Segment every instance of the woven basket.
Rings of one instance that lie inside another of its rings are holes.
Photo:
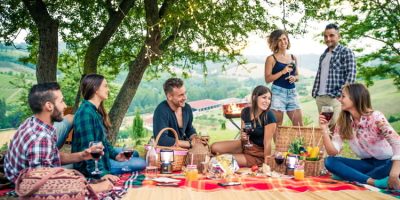
[[[288,126],[279,126],[276,134],[275,149],[276,152],[287,152],[290,144],[295,138],[302,137],[304,138],[304,147],[310,146],[314,146],[318,145],[321,150],[323,147],[323,142],[321,141],[322,137],[322,129],[318,128],[310,127]],[[322,158],[317,161],[305,161],[305,176],[319,176],[322,169],[324,169],[324,162]],[[270,165],[272,170],[282,173],[284,173],[286,169],[286,164],[279,165],[275,164],[274,157],[271,157],[268,161],[268,165]]]
[[[158,158],[161,158],[160,154],[160,150],[163,149],[173,150],[174,152],[174,162],[172,163],[172,167],[173,171],[178,171],[182,170],[182,166],[185,164],[185,160],[188,152],[188,150],[180,147],[178,146],[178,142],[179,138],[178,135],[174,129],[170,128],[166,128],[162,129],[158,134],[155,140],[155,148],[157,152],[158,156]],[[175,144],[172,146],[159,146],[158,143],[160,138],[162,134],[167,133],[167,131],[171,131],[174,135],[175,139]],[[157,164],[156,165],[160,167],[162,165],[161,164],[160,160],[157,160]],[[145,145],[145,149],[148,150],[150,146],[149,145]]]

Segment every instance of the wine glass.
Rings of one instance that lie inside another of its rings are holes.
[[[321,114],[325,116],[325,119],[329,122],[331,119],[334,113],[333,111],[333,107],[331,106],[322,106],[321,110]]]
[[[250,122],[246,122],[244,125],[244,130],[242,131],[246,132],[247,136],[247,144],[243,145],[246,147],[251,147],[254,145],[250,143],[250,134],[253,130],[252,125]]]
[[[124,146],[122,150],[122,151],[124,155],[127,159],[128,160],[130,159],[134,151],[134,149],[133,145],[124,145]],[[130,171],[129,167],[125,165],[121,170],[125,172],[129,172]]]
[[[292,71],[294,71],[296,66],[295,62],[292,62],[288,64],[288,67],[292,69]],[[289,77],[291,74],[290,70],[288,73]]]
[[[276,152],[274,156],[275,163],[278,165],[279,165],[283,164],[285,159],[282,153],[280,152]]]
[[[91,151],[91,155],[93,158],[95,162],[95,170],[90,174],[94,175],[98,175],[102,173],[103,172],[98,169],[98,160],[100,159],[102,150],[100,149],[102,148],[96,148],[96,149]],[[89,147],[96,146],[102,146],[102,142],[100,141],[92,141],[89,143]]]

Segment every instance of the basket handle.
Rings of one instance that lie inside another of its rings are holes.
[[[158,147],[158,143],[160,138],[162,134],[166,132],[168,130],[172,131],[173,135],[174,133],[175,141],[175,145],[174,143],[173,147],[179,147],[178,144],[179,137],[178,136],[177,132],[173,129],[169,127],[165,127],[167,128],[162,128],[164,129],[160,130],[156,138],[154,148],[157,148]]]

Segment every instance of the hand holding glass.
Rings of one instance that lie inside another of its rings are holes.
[[[283,164],[285,159],[282,153],[280,152],[276,152],[274,156],[275,161],[277,165],[279,165]]]
[[[100,149],[102,148],[96,148],[96,150],[92,150],[91,152],[91,156],[92,156],[95,162],[95,171],[94,171],[90,174],[94,175],[98,175],[102,173],[103,172],[98,169],[98,160],[99,160],[101,156],[101,152],[102,153]],[[96,146],[102,146],[102,142],[100,141],[93,141],[89,143],[89,147]]]
[[[291,75],[291,71],[294,71],[295,69],[296,64],[294,62],[290,62],[292,63],[288,64],[288,67],[292,69],[292,70],[288,72],[289,76]]]
[[[333,107],[331,106],[322,106],[321,110],[321,114],[325,116],[325,119],[329,122],[331,119],[334,113],[333,111]]]
[[[122,151],[127,160],[129,160],[131,157],[134,151],[134,149],[133,145],[127,145],[123,147],[123,151]],[[120,170],[127,172],[130,171],[129,167],[125,166]]]
[[[244,128],[243,131],[246,132],[247,136],[247,144],[243,145],[246,147],[251,147],[254,145],[250,143],[250,134],[253,130],[252,128],[252,124],[248,122],[244,124]]]

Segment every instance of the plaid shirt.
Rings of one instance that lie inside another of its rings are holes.
[[[341,90],[343,85],[347,83],[354,83],[356,76],[356,65],[355,56],[353,52],[349,49],[341,45],[337,45],[332,52],[332,57],[330,61],[328,79],[322,81],[327,81],[327,94],[333,98],[341,96]],[[328,51],[327,48],[321,56],[319,62],[319,66],[317,74],[315,80],[312,92],[312,96],[315,98],[318,95],[320,83],[321,67],[322,60],[324,59]]]
[[[5,157],[4,166],[5,175],[10,181],[15,182],[21,170],[28,168],[47,167],[57,167],[61,165],[59,154],[56,144],[57,140],[54,127],[46,124],[36,117],[32,116],[26,120],[23,124],[21,124],[10,143],[8,151]]]
[[[91,141],[102,141],[104,148],[104,154],[98,162],[99,169],[103,171],[102,175],[109,174],[110,168],[110,158],[114,160],[118,153],[114,149],[106,137],[107,133],[106,129],[104,126],[102,117],[95,106],[90,102],[84,99],[79,108],[75,114],[73,125],[74,131],[72,142],[72,152],[80,152],[88,148]],[[94,160],[88,160],[87,161],[83,161],[74,164],[74,168],[81,172],[88,177],[92,177],[91,172],[93,172],[95,168]]]

